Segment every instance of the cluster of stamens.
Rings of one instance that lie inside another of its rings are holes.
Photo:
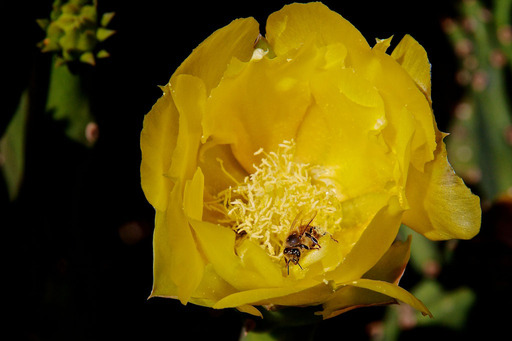
[[[282,259],[286,239],[290,232],[290,226],[299,213],[316,211],[315,223],[322,231],[332,233],[336,230],[341,221],[341,214],[340,203],[337,198],[335,189],[322,183],[314,183],[311,174],[311,165],[294,161],[295,147],[294,140],[281,143],[276,151],[267,153],[262,148],[253,154],[262,156],[260,165],[253,165],[255,171],[245,178],[243,182],[230,187],[219,193],[215,202],[207,204],[207,208],[223,211],[226,219],[221,219],[220,223],[231,226],[240,238],[249,238],[255,241],[265,249],[272,258]]]

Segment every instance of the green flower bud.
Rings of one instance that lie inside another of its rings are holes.
[[[46,31],[46,37],[38,44],[42,52],[55,52],[59,64],[75,61],[78,61],[93,65],[95,64],[95,55],[99,58],[106,58],[109,54],[104,50],[98,50],[98,44],[102,42],[114,34],[115,30],[107,29],[106,27],[114,15],[113,11],[102,15],[98,15],[97,10],[97,0],[55,0],[53,4],[53,8],[49,19],[38,19],[37,22],[42,29]]]

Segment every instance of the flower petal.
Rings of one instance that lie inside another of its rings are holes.
[[[398,240],[394,242],[388,250],[375,266],[374,266],[367,272],[363,276],[363,278],[381,280],[392,283],[397,285],[404,272],[410,257],[410,251],[412,236],[409,236],[407,240],[404,242]]]
[[[207,264],[204,269],[204,274],[201,281],[190,299],[191,303],[209,307],[213,307],[217,301],[238,291],[222,279],[216,272],[211,264]]]
[[[213,141],[208,141],[200,147],[198,162],[199,167],[201,167],[205,177],[205,195],[212,197],[230,186],[234,186],[243,182],[244,179],[248,174],[241,166],[236,159],[233,154],[230,146],[226,144],[217,144]]]
[[[162,97],[158,100],[149,113],[144,117],[143,128],[141,134],[140,140],[142,156],[141,169],[141,185],[147,199],[157,210],[165,210],[167,207],[167,201],[174,184],[169,177],[165,175],[168,171],[170,167],[173,152],[176,147],[179,124],[179,116],[173,100],[168,86],[162,87],[163,93]]]
[[[432,240],[442,240],[455,238],[462,239],[469,239],[473,237],[479,232],[481,220],[481,210],[479,197],[473,194],[470,189],[466,187],[462,179],[456,175],[447,159],[446,145],[443,141],[443,134],[438,131],[438,141],[434,160],[425,165],[425,171],[421,172],[413,168],[410,170],[407,183],[406,195],[411,209],[404,213],[403,223]]]
[[[340,288],[323,304],[323,309],[320,313],[323,317],[325,319],[331,318],[351,310],[362,307],[381,305],[396,303],[396,300],[389,296],[367,289],[348,285]]]
[[[312,91],[315,103],[308,112],[300,128],[297,138],[297,160],[314,165],[321,165],[323,171],[312,175],[314,180],[332,184],[336,187],[342,203],[342,220],[340,226],[344,233],[334,234],[339,243],[333,247],[338,263],[345,259],[336,270],[327,276],[326,280],[346,280],[358,278],[373,266],[389,247],[393,241],[400,223],[401,216],[398,208],[386,209],[391,193],[401,195],[401,191],[396,185],[397,158],[390,150],[380,134],[386,122],[382,100],[372,85],[363,79],[357,80],[351,69],[333,71],[329,74],[319,74],[312,84]],[[347,84],[355,84],[351,90]],[[335,261],[323,262],[333,265]],[[375,253],[366,251],[375,249]],[[365,245],[358,250],[358,245]],[[350,254],[362,256],[358,258]],[[372,234],[376,236],[373,240]]]
[[[357,241],[338,268],[332,272],[326,274],[326,279],[335,281],[337,284],[351,280],[360,278],[378,262],[390,247],[394,240],[399,228],[403,210],[398,202],[397,198],[393,196],[387,199],[387,203],[378,211],[364,230]]]
[[[236,158],[247,172],[255,171],[251,165],[259,163],[259,157],[252,154],[262,147],[269,152],[275,150],[282,141],[293,138],[311,101],[307,76],[313,72],[318,63],[315,49],[304,49],[292,55],[272,59],[264,58],[244,63],[234,60],[219,85],[212,91],[207,104],[207,109],[203,124],[204,133],[203,140],[209,139],[219,144],[231,144],[233,153]],[[293,98],[293,100],[283,100],[283,98]]]
[[[205,98],[205,90],[202,81],[195,77],[187,75],[180,75],[174,79],[170,86],[176,109],[179,113],[179,130],[170,168],[162,175],[176,181],[165,209],[156,211],[154,239],[154,286],[152,296],[166,296],[176,294],[183,304],[188,301],[201,280],[204,265],[194,239],[184,209],[183,194],[186,186],[189,190],[202,191],[203,180],[200,171],[195,177],[197,156],[201,132],[200,122],[202,115]],[[202,201],[199,206],[192,196],[187,195],[187,213],[195,217],[199,216],[202,209]],[[159,148],[166,149],[166,145],[160,145]],[[191,183],[185,180],[195,178]]]
[[[173,75],[173,78],[181,74],[187,74],[195,76],[204,81],[207,93],[218,84],[228,65],[233,57],[245,61],[249,60],[252,55],[254,43],[259,35],[259,25],[254,18],[236,19],[226,26],[216,31],[200,44],[180,66]]]
[[[155,208],[162,210],[167,207],[167,198],[174,184],[167,175],[171,164],[171,160],[176,144],[178,132],[178,113],[174,104],[169,86],[162,87],[164,93],[144,119],[144,125],[141,135],[141,147],[142,153],[141,174],[142,186],[147,199]],[[235,56],[241,60],[247,60],[251,57],[254,43],[259,34],[259,24],[252,18],[235,20],[225,27],[218,30],[211,35],[196,48],[192,53],[180,66],[172,76],[170,83],[175,84],[178,76],[182,74],[197,76],[204,81],[206,91],[209,91],[218,84],[231,59]]]
[[[372,50],[378,50],[385,53],[389,47],[391,43],[393,37],[391,35],[391,37],[384,39],[376,39],[376,43],[372,48]]]
[[[202,251],[205,255],[209,263],[212,264],[217,274],[232,286],[239,290],[244,290],[269,287],[279,287],[283,285],[282,267],[273,262],[268,256],[264,250],[250,241],[246,240],[241,246],[237,248],[237,254],[235,254],[235,232],[229,228],[207,222],[195,220],[191,222]]]
[[[202,131],[200,122],[203,116],[206,97],[206,90],[204,84],[201,79],[188,75],[180,75],[173,78],[170,86],[174,102],[179,113],[179,129],[176,147],[172,156],[172,162],[167,174],[174,182],[180,179],[190,179],[196,170],[198,153]],[[161,146],[163,149],[167,146]]]
[[[204,176],[200,168],[198,167],[195,172],[192,180],[187,180],[185,184],[184,190],[183,203],[183,209],[186,215],[189,219],[202,220],[203,208],[204,186]]]
[[[333,172],[328,176],[336,181],[340,187],[337,191],[345,197],[354,198],[375,188],[384,188],[386,183],[393,180],[394,156],[388,153],[388,147],[379,134],[386,122],[383,104],[379,95],[371,84],[359,78],[349,69],[339,69],[319,74],[312,81],[311,86],[315,104],[310,109],[304,119],[297,136],[297,159],[302,162],[320,166]],[[379,168],[372,165],[379,164]]]
[[[219,309],[242,306],[249,304],[261,305],[262,301],[284,296],[294,293],[299,292],[303,290],[303,288],[296,287],[290,286],[291,287],[264,288],[242,291],[235,293],[220,300],[214,305],[214,308]]]
[[[250,314],[254,316],[259,316],[257,317],[263,318],[263,316],[261,312],[256,308],[254,306],[248,305],[242,305],[244,306],[240,306],[236,307],[238,311],[245,313]]]
[[[394,303],[398,300],[407,304],[421,312],[424,315],[433,316],[426,306],[412,294],[397,285],[383,281],[367,279],[361,279],[354,281],[345,283],[340,285],[336,292],[329,301],[325,302],[323,306],[324,310],[319,313],[323,315],[324,319],[333,317],[348,311],[359,307],[370,306]]]
[[[436,147],[435,141],[434,118],[429,103],[412,78],[393,58],[377,49],[370,52],[354,50],[350,52],[351,65],[359,76],[364,78],[374,85],[379,92],[386,106],[386,117],[388,121],[387,129],[392,131],[388,133],[394,136],[402,133],[398,128],[403,126],[401,122],[405,115],[406,121],[412,116],[414,132],[410,145],[411,157],[410,161],[417,169],[422,170],[425,163],[433,159],[433,152]],[[405,134],[407,139],[411,132],[406,130]],[[396,145],[394,141],[389,141],[390,146]]]
[[[180,301],[184,304],[188,302],[202,279],[204,264],[198,250],[191,230],[184,212],[182,208],[183,204],[181,190],[181,185],[178,181],[172,190],[168,204],[168,208],[164,211],[156,211],[155,227],[153,240],[154,252],[154,282],[151,296],[177,296]]]
[[[361,279],[347,283],[341,284],[340,287],[347,285],[370,290],[385,295],[403,302],[418,310],[424,315],[428,315],[431,317],[433,317],[431,313],[425,305],[419,300],[410,293],[404,289],[394,284],[383,281],[367,279]]]
[[[422,46],[413,38],[409,35],[405,35],[403,38],[393,51],[391,55],[407,72],[426,96],[430,103],[432,102],[431,95],[431,66],[426,52]]]
[[[322,283],[309,287],[303,287],[300,285],[290,286],[279,288],[266,288],[243,291],[226,297],[218,302],[213,308],[237,307],[244,304],[259,305],[301,306],[310,305],[318,305],[325,301],[334,291],[331,283]]]
[[[370,306],[394,303],[394,299],[386,295],[368,289],[351,286],[345,286],[337,290],[323,305],[324,310],[321,313],[325,319],[330,318],[345,312],[359,307]],[[406,242],[396,241],[393,244],[375,266],[363,275],[363,278],[384,281],[398,285],[398,282],[402,275],[408,262],[410,253],[411,238],[410,236]]]
[[[309,40],[314,40],[318,47],[336,43],[342,43],[349,49],[359,48],[364,49],[369,49],[367,42],[360,32],[350,23],[337,13],[332,11],[320,2],[314,2],[305,4],[294,3],[283,7],[280,11],[272,13],[268,18],[266,26],[266,37],[268,41],[273,48],[277,56],[282,55],[292,49],[296,49]]]

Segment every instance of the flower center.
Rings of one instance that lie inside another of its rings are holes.
[[[334,233],[339,227],[342,218],[341,213],[341,205],[334,187],[318,181],[314,181],[311,175],[311,170],[318,171],[318,167],[294,161],[295,145],[294,140],[282,142],[276,152],[266,152],[262,149],[258,150],[254,155],[263,155],[261,162],[258,166],[254,165],[255,172],[245,178],[244,181],[219,193],[217,202],[222,204],[226,217],[222,222],[230,226],[236,231],[239,238],[249,238],[262,246],[272,258],[282,259],[286,241],[291,232],[292,223],[298,215],[308,215],[313,212],[317,213],[310,225],[316,227],[321,232]]]

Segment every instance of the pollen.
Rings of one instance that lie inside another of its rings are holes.
[[[313,168],[317,171],[319,167],[295,161],[296,143],[292,140],[285,141],[279,145],[276,151],[266,152],[261,148],[253,154],[261,156],[260,165],[253,165],[255,171],[244,179],[244,181],[219,193],[217,203],[223,207],[217,211],[224,211],[225,219],[221,222],[228,225],[236,231],[238,238],[249,238],[257,243],[268,252],[270,256],[276,259],[282,259],[285,241],[290,232],[292,222],[300,214],[316,211],[316,216],[312,224],[324,232],[334,233],[338,230],[342,218],[341,206],[335,188],[320,182],[315,182],[311,172]]]

